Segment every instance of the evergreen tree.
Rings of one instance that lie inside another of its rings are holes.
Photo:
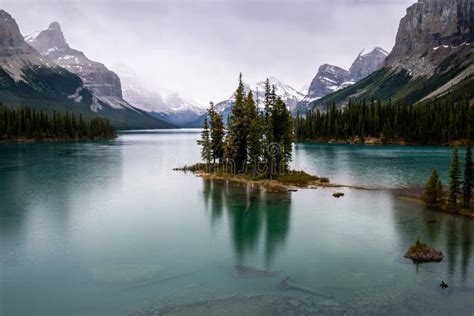
[[[238,87],[235,93],[235,102],[233,106],[229,117],[226,153],[227,158],[236,165],[235,166],[234,172],[240,172],[244,171],[247,158],[247,146],[248,124],[245,113],[245,101],[244,86],[242,80],[242,76],[240,73]]]
[[[213,102],[210,103],[210,108],[208,112],[208,116],[210,117],[211,124],[210,138],[211,158],[215,164],[217,159],[220,163],[222,163],[224,155],[224,146],[225,148],[224,141],[225,131],[222,114],[221,115],[215,111]]]
[[[458,151],[457,147],[453,149],[453,158],[451,166],[449,172],[449,195],[448,199],[449,205],[452,210],[457,210],[457,199],[461,192],[460,185],[461,185],[460,181],[461,175],[459,158]]]
[[[280,173],[285,173],[288,169],[288,164],[291,159],[292,128],[292,124],[291,115],[288,110],[285,103],[278,96],[272,110],[271,120],[273,128],[273,133],[272,137],[275,145],[278,150],[271,154],[275,154],[275,166],[276,170]]]
[[[326,140],[334,138],[346,141],[352,138],[377,137],[386,142],[397,142],[404,141],[409,143],[433,145],[444,144],[459,140],[472,140],[474,112],[474,106],[470,104],[469,97],[459,100],[454,99],[448,96],[431,101],[413,105],[408,105],[402,102],[394,103],[390,101],[383,103],[373,99],[369,104],[364,100],[356,101],[350,100],[344,109],[338,109],[334,103],[326,105],[326,109],[323,114],[317,110],[308,112],[305,118],[301,117],[295,121],[296,125],[296,134],[299,140]]]
[[[204,121],[203,128],[203,129],[201,133],[201,139],[197,141],[198,145],[202,146],[201,147],[201,157],[204,162],[208,165],[210,164],[211,160],[211,145],[208,121],[207,116]]]
[[[470,206],[470,202],[472,195],[472,187],[474,183],[474,180],[472,166],[472,148],[470,144],[466,147],[465,166],[464,176],[463,191],[463,204],[465,208],[469,208]]]
[[[443,191],[442,186],[437,170],[433,170],[431,175],[427,183],[426,183],[422,198],[426,206],[427,207],[434,210],[437,210],[441,208],[443,196]]]
[[[116,137],[116,131],[113,125],[107,119],[100,117],[96,117],[87,120],[83,119],[82,115],[77,116],[73,114],[53,112],[49,114],[29,108],[14,109],[6,106],[0,103],[0,140],[36,139],[37,140],[47,139],[68,140],[91,139],[107,139]]]
[[[274,139],[273,135],[273,131],[272,114],[275,101],[275,95],[269,80],[268,77],[265,82],[264,103],[264,110],[262,116],[263,129],[262,133],[262,148],[267,169],[267,172],[270,179],[273,177],[274,170],[274,159],[272,151]]]
[[[249,133],[248,134],[248,160],[254,174],[256,173],[259,162],[260,163],[262,152],[262,123],[261,119],[258,114],[257,107],[253,99],[252,91],[250,91],[247,96],[245,103],[246,107],[246,114],[248,122]]]

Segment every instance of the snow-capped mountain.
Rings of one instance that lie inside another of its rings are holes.
[[[270,85],[275,86],[277,94],[285,103],[291,112],[304,97],[304,94],[274,77],[269,78]],[[244,82],[244,93],[247,94],[252,91],[254,99],[259,107],[263,109],[263,102],[265,95],[265,85],[266,79],[253,85]],[[224,125],[227,125],[228,119],[235,101],[235,92],[227,99],[219,102],[215,104],[215,110],[224,117]],[[203,115],[194,121],[187,124],[187,127],[202,127],[205,115]]]
[[[308,94],[304,97],[304,101],[310,102],[318,99],[332,92],[336,91],[342,87],[352,84],[349,78],[349,71],[339,67],[327,64],[323,64],[325,65],[320,66],[318,71],[316,75],[313,79],[308,90]]]
[[[164,89],[160,89],[160,92],[143,87],[138,81],[134,72],[126,67],[118,66],[119,71],[122,82],[122,89],[123,97],[131,104],[155,117],[179,126],[183,126],[204,114],[206,110],[197,106],[197,102],[181,97],[178,93],[171,91],[167,91]]]
[[[107,117],[118,128],[162,128],[173,127],[173,125],[166,123],[130,106],[121,97],[117,100],[106,98],[99,100],[94,93],[93,89],[86,85],[82,77],[58,64],[54,58],[48,54],[42,54],[26,42],[16,22],[11,15],[4,10],[0,10],[0,101],[14,107],[28,106],[39,110],[60,112],[64,111],[91,116],[96,116],[101,108],[100,116]],[[30,40],[36,39],[41,33],[41,32],[27,38]],[[57,24],[52,24],[51,31],[57,31]],[[50,38],[46,42],[54,45],[54,38]],[[55,51],[59,51],[59,46],[53,46]]]
[[[274,77],[269,78],[270,85],[275,86],[277,95],[282,99],[290,110],[291,112],[296,107],[297,103],[303,99],[305,95],[299,91],[292,87],[286,84],[281,82],[281,81]],[[258,83],[257,82],[255,91],[258,91],[258,95],[261,100],[264,96],[265,86],[265,81],[262,81]]]
[[[70,47],[65,38],[58,22],[52,22],[47,29],[25,36],[25,40],[33,47],[44,56],[53,61],[58,65],[79,76],[82,80],[86,88],[91,91],[94,97],[91,107],[92,111],[97,112],[103,110],[103,106],[109,106],[115,109],[126,109],[134,111],[135,109],[122,98],[121,84],[120,79],[115,73],[111,71],[104,65],[98,62],[90,60],[83,52]]]
[[[349,70],[346,70],[340,67],[328,64],[320,66],[316,75],[313,79],[305,96],[295,107],[295,111],[305,111],[310,103],[319,99],[329,94],[352,85],[374,72],[382,67],[386,57],[388,56],[388,52],[378,46],[368,53],[364,53],[364,50],[359,54],[352,64]]]
[[[61,72],[62,70],[58,65],[48,58],[41,55],[32,47],[25,42],[17,24],[10,14],[3,10],[0,10],[0,67],[16,82],[22,81],[28,84],[27,72],[33,71],[39,68],[43,68],[53,72]],[[76,87],[79,88],[80,84]]]

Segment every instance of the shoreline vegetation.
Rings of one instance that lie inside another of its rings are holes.
[[[0,103],[0,143],[21,143],[44,142],[78,141],[87,140],[105,140],[117,138],[117,133],[115,128],[108,119],[100,117],[88,118],[84,118],[80,115],[67,113],[54,112],[51,114],[26,107],[15,109]]]
[[[226,169],[221,166],[212,167],[203,163],[197,163],[197,164],[175,168],[173,170],[193,173],[195,175],[207,179],[211,179],[228,181],[239,184],[250,184],[264,188],[268,192],[293,192],[299,188],[313,189],[320,188],[346,188],[360,190],[381,190],[376,188],[370,188],[366,187],[331,183],[328,178],[315,176],[302,171],[292,170],[288,170],[286,174],[276,175],[271,179],[261,174],[244,173],[238,174],[226,172]],[[338,197],[342,197],[341,193],[335,192]]]
[[[474,134],[474,126],[471,121],[474,116],[474,107],[467,96],[459,100],[449,94],[439,99],[419,104],[409,105],[402,102],[393,103],[390,101],[384,102],[374,99],[369,101],[363,100],[350,100],[346,106],[340,107],[334,103],[327,104],[325,108],[312,109],[303,115],[298,114],[294,121],[296,140],[301,141],[316,141],[342,143],[391,144],[434,145],[444,145],[448,144],[460,146],[468,144]]]
[[[296,188],[306,188],[329,187],[337,188],[346,186],[331,184],[327,178],[314,176],[302,171],[289,170],[288,172],[282,175],[276,175],[271,179],[268,178],[261,174],[243,173],[239,174],[226,172],[225,169],[218,166],[214,168],[202,163],[172,169],[178,171],[190,172],[205,179],[226,180],[238,184],[251,184],[251,185],[263,188],[268,192],[292,192]]]
[[[382,137],[367,137],[353,136],[355,137],[342,138],[326,137],[322,137],[302,139],[297,140],[300,143],[311,143],[322,144],[361,145],[389,145],[412,146],[427,146],[429,145],[420,144],[399,139],[400,140],[387,140]],[[465,146],[471,142],[467,139],[462,139],[460,140],[455,140],[444,143],[433,145],[429,146],[452,146],[450,147]]]
[[[426,208],[435,211],[441,211],[449,213],[469,216],[474,218],[474,209],[473,196],[472,192],[474,183],[474,178],[472,160],[472,148],[470,142],[466,147],[465,161],[464,166],[464,173],[461,172],[461,165],[458,150],[458,146],[454,148],[452,153],[453,159],[449,171],[449,181],[448,190],[444,191],[437,169],[433,170],[424,188],[424,190],[420,198],[424,203]]]

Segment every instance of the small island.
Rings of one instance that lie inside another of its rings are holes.
[[[403,257],[411,259],[414,263],[435,262],[439,262],[443,260],[444,256],[442,252],[435,249],[428,245],[417,240],[413,245],[411,245],[407,252]]]
[[[270,192],[294,192],[296,187],[308,187],[337,186],[330,184],[328,179],[315,176],[302,171],[290,170],[289,163],[292,159],[292,144],[294,140],[293,127],[293,120],[289,111],[282,99],[276,95],[276,87],[271,85],[267,78],[265,85],[263,107],[259,107],[260,100],[254,100],[254,95],[252,91],[245,94],[244,85],[240,74],[237,90],[234,95],[235,101],[230,113],[227,129],[224,125],[223,116],[216,111],[212,102],[204,122],[201,137],[197,142],[201,148],[201,157],[204,162],[173,169],[183,171],[189,171],[204,178],[230,181],[238,183],[248,183],[261,187]]]
[[[221,166],[215,166],[215,168],[209,168],[209,165],[199,163],[194,165],[175,168],[172,170],[179,171],[191,172],[201,177],[206,179],[223,180],[232,182],[237,184],[241,183],[250,184],[263,189],[268,192],[296,192],[295,187],[302,188],[333,187],[340,187],[339,185],[331,184],[327,178],[319,177],[309,174],[303,171],[288,170],[285,174],[274,175],[272,179],[268,178],[263,174],[258,174],[246,173],[236,174],[224,171],[226,169]]]

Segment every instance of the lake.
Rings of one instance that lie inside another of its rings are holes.
[[[291,193],[265,193],[251,187],[204,179],[171,169],[199,161],[198,131],[188,130],[124,132],[115,141],[97,142],[0,145],[0,315],[125,315],[141,311],[180,308],[196,302],[205,302],[195,308],[218,306],[221,299],[235,300],[255,295],[262,302],[272,297],[300,308],[307,303],[307,313],[340,314],[433,314],[474,315],[474,219],[426,211],[416,202],[400,198],[398,189],[420,188],[435,167],[439,169],[445,185],[452,149],[445,147],[426,147],[295,144],[293,167],[328,178],[335,183],[356,185],[382,189],[378,190],[339,189],[346,195],[338,200],[331,195],[336,191],[330,188],[304,189]],[[415,265],[402,256],[417,237],[443,251],[446,258],[440,263]],[[280,282],[288,276],[299,289],[286,289]],[[444,291],[438,286],[442,279],[451,286]]]

